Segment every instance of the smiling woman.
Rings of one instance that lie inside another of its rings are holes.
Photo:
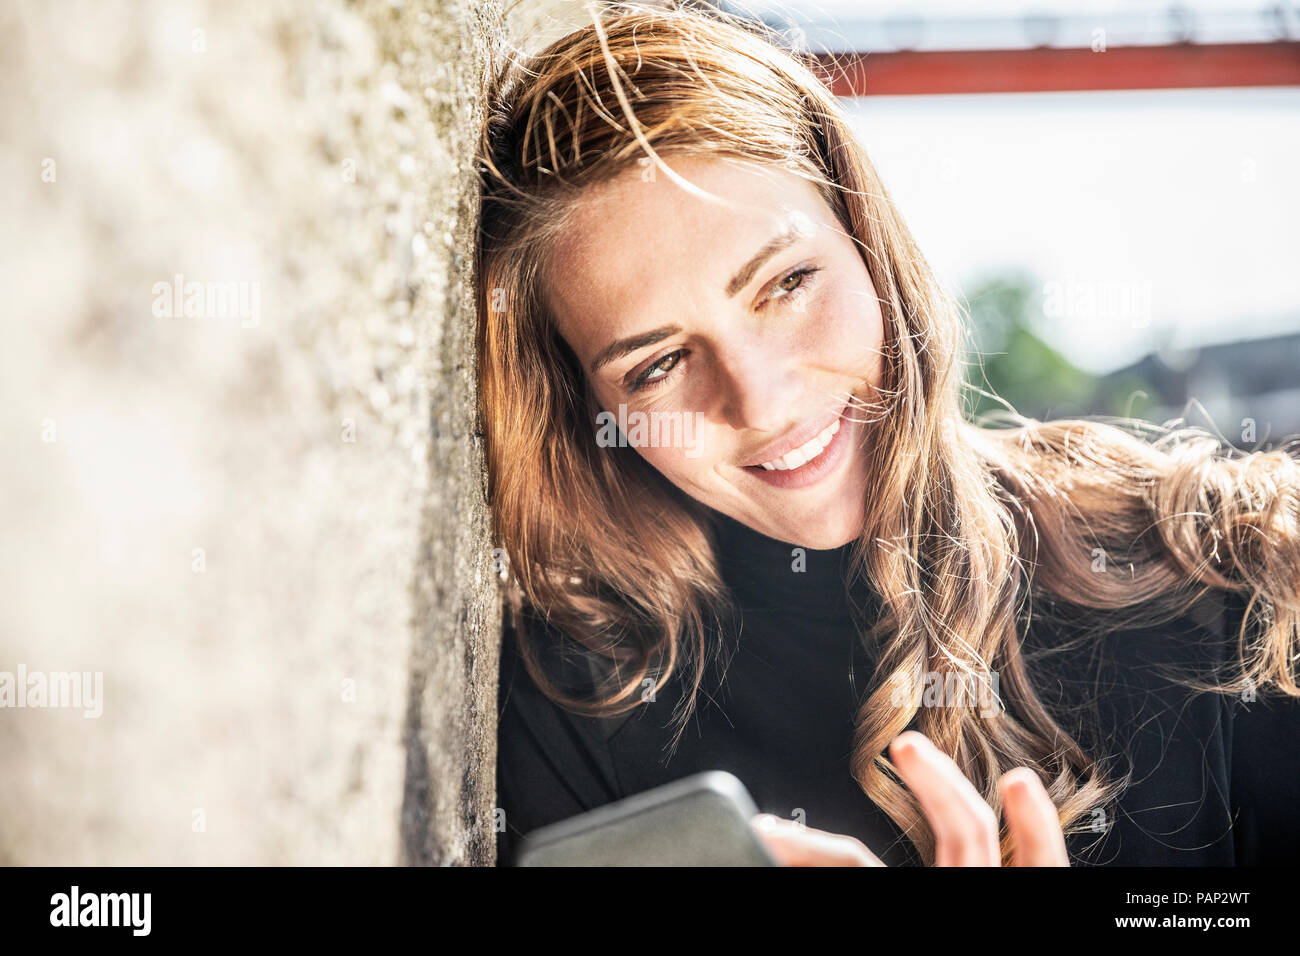
[[[503,645],[498,771],[506,856],[520,833],[703,769],[730,769],[750,788],[760,809],[810,826],[766,822],[763,837],[785,863],[1253,862],[1295,849],[1300,832],[1285,807],[1300,797],[1294,757],[1300,612],[1300,464],[1282,451],[1237,456],[1198,430],[1074,420],[977,427],[963,416],[965,322],[931,273],[832,96],[812,73],[755,27],[681,10],[618,13],[506,67],[497,81],[480,155],[483,195],[478,254],[480,383],[495,533],[509,556],[511,621]],[[691,416],[695,444],[601,441],[601,429],[634,413]],[[1281,777],[1259,747],[1291,740]],[[953,700],[906,689],[957,684],[973,690]]]
[[[585,370],[595,402],[607,410],[626,402],[640,408],[700,415],[704,427],[696,439],[706,453],[690,459],[680,447],[643,449],[645,460],[691,498],[772,537],[820,549],[840,547],[861,533],[866,477],[865,456],[845,453],[860,443],[862,425],[850,411],[880,384],[883,323],[873,282],[857,246],[819,193],[806,179],[783,170],[694,156],[673,162],[673,171],[712,197],[708,202],[665,175],[647,180],[637,166],[590,190],[559,240],[541,279],[546,309]],[[675,324],[654,326],[669,316]]]

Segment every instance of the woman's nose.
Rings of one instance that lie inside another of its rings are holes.
[[[799,385],[794,367],[790,363],[791,355],[768,354],[760,348],[752,346],[744,349],[731,351],[720,357],[723,416],[725,421],[734,428],[770,432],[778,432],[788,427],[800,408]]]

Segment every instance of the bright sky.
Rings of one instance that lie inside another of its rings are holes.
[[[1098,302],[1149,297],[1149,315],[1140,310],[1068,308],[1042,320],[1042,333],[1081,366],[1098,372],[1122,365],[1148,351],[1164,328],[1181,346],[1300,330],[1300,88],[1275,88],[862,98],[849,103],[860,137],[928,259],[955,290],[980,273],[1026,268],[1067,296],[1090,287]]]

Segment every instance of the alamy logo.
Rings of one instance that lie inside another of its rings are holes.
[[[103,712],[103,672],[58,672],[28,671],[25,664],[19,663],[16,673],[0,670],[0,708],[58,708],[83,709],[84,718],[99,718]]]
[[[72,885],[70,893],[56,893],[51,898],[50,925],[57,927],[131,927],[135,936],[148,936],[151,930],[151,893],[81,893],[77,885]]]
[[[241,328],[256,328],[260,322],[260,282],[241,280],[221,281],[186,281],[182,274],[175,274],[173,282],[161,281],[154,283],[151,290],[153,295],[152,314],[159,318],[207,318],[220,319],[239,318]]]
[[[911,675],[901,671],[891,676],[891,704],[896,707],[913,709],[922,707],[973,708],[984,718],[996,717],[1003,710],[999,690],[999,672],[918,671]]]
[[[700,454],[697,443],[703,420],[703,412],[647,412],[635,411],[629,413],[625,404],[619,404],[617,413],[602,411],[596,415],[597,432],[596,439],[598,447],[678,447],[686,449],[686,458],[697,458]]]

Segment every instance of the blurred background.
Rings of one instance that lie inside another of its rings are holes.
[[[1080,414],[1129,415],[1159,422],[1178,417],[1212,428],[1240,448],[1264,448],[1300,429],[1300,5],[1264,0],[1056,0],[913,0],[904,4],[840,0],[770,3],[760,1],[718,5],[762,20],[784,32],[791,46],[820,56],[851,112],[869,154],[932,266],[970,311],[976,331],[971,379],[1035,419]],[[971,396],[976,414],[1001,407],[990,398]]]

